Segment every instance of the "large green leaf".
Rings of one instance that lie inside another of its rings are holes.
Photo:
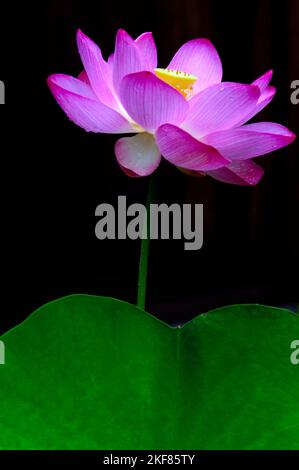
[[[241,305],[222,308],[196,318],[182,328],[172,328],[134,306],[115,299],[80,295],[75,295],[52,302],[40,308],[22,324],[2,337],[6,348],[6,364],[0,366],[0,448],[5,449],[210,449],[299,449],[299,367],[290,363],[290,343],[299,337],[299,317],[285,310],[255,305]]]

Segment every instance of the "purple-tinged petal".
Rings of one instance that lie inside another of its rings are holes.
[[[270,70],[264,74],[252,83],[252,85],[258,86],[258,89],[259,87],[261,93],[265,91],[269,84],[273,76],[273,70]]]
[[[237,124],[237,126],[241,126],[243,124],[247,122],[264,109],[272,100],[275,95],[276,91],[276,88],[272,86],[268,86],[265,91],[263,91],[259,98],[257,102],[248,113],[248,114],[243,117]]]
[[[103,59],[100,48],[89,38],[79,30],[77,34],[77,42],[79,53],[90,83],[99,100],[105,105],[117,110],[119,108],[113,93],[112,76],[110,67]]]
[[[127,75],[122,81],[120,89],[120,97],[124,107],[133,120],[137,123],[144,129],[149,132],[153,132],[162,124],[167,123],[180,124],[186,116],[189,108],[186,100],[179,92],[169,85],[158,79],[155,75],[150,72],[141,72],[133,74]]]
[[[132,178],[140,178],[140,175],[139,175],[132,171],[127,169],[124,167],[120,165],[121,170],[128,176]]]
[[[247,122],[266,107],[272,100],[276,92],[275,87],[269,85],[273,75],[273,70],[270,70],[264,74],[251,84],[259,87],[260,91],[260,96],[256,105],[250,111],[247,115],[243,117],[241,121],[236,125],[240,126]]]
[[[113,69],[114,57],[114,53],[111,53],[108,58],[108,62],[107,60],[109,67],[110,65],[111,70]]]
[[[261,94],[258,101],[257,106],[257,107],[259,110],[258,112],[262,110],[265,106],[267,106],[273,98],[274,97],[276,92],[276,88],[272,86],[268,86]]]
[[[176,168],[181,171],[184,175],[200,178],[206,177],[207,173],[199,171],[193,170],[189,170],[179,167]]]
[[[244,185],[253,186],[257,184],[261,179],[265,171],[257,164],[250,160],[245,160],[243,161],[237,161],[233,162],[227,166],[219,169],[207,172],[208,175],[217,180],[226,183],[237,185]]]
[[[148,66],[148,70],[154,70],[157,66],[157,50],[156,45],[151,32],[148,32],[141,34],[135,41],[140,51],[144,61]]]
[[[118,93],[120,85],[122,80],[126,75],[141,71],[148,70],[148,66],[144,63],[142,55],[138,46],[128,33],[121,29],[117,31],[116,40],[113,62],[113,80],[115,88]]]
[[[257,122],[259,123],[254,123],[246,125],[245,125],[241,128],[245,130],[250,130],[256,132],[274,134],[283,136],[294,139],[297,137],[294,133],[284,126],[280,124],[271,122]]]
[[[78,75],[78,79],[82,81],[90,86],[90,82],[88,78],[87,74],[85,70],[84,70]]]
[[[210,41],[206,39],[194,39],[184,44],[177,52],[171,61],[168,67],[170,69],[189,73],[197,77],[197,81],[194,86],[194,91],[197,92],[202,90],[212,85],[220,83],[222,79],[222,66],[221,61],[216,49]]]
[[[125,137],[118,140],[115,145],[115,152],[117,160],[122,169],[130,176],[147,176],[154,172],[160,164],[161,156],[160,151],[156,144],[153,136],[146,133],[138,134],[132,137]]]
[[[221,130],[229,129],[237,124],[248,114],[258,101],[260,95],[259,88],[255,86],[227,82],[212,86],[200,92],[189,101],[190,111],[186,119],[182,125],[183,128],[199,137]]]
[[[127,133],[134,132],[132,125],[122,116],[117,112],[98,101],[90,87],[80,80],[62,75],[53,75],[48,78],[48,85],[56,100],[67,115],[73,122],[87,131],[93,132],[112,133]]]
[[[286,128],[278,124],[265,122],[265,123],[250,124],[239,128],[226,130],[214,133],[204,137],[203,142],[214,147],[225,157],[232,160],[244,160],[267,154],[288,145],[294,141],[295,135]]]
[[[48,82],[49,86],[52,84],[60,87],[65,90],[81,96],[95,100],[98,100],[93,90],[90,85],[83,80],[84,75],[80,74],[81,80],[68,75],[62,74],[53,74],[48,78]]]
[[[156,140],[159,147],[164,158],[176,166],[189,170],[205,171],[219,168],[230,163],[230,160],[224,158],[216,149],[197,140],[183,130],[173,125],[165,124],[158,129],[156,133]]]

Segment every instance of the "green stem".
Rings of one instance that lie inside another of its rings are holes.
[[[148,190],[146,206],[147,222],[147,237],[141,240],[141,246],[139,264],[138,285],[137,302],[137,306],[144,310],[145,308],[146,297],[147,281],[148,265],[150,245],[150,204],[154,203],[156,196],[158,184],[158,171],[156,171],[150,178]]]

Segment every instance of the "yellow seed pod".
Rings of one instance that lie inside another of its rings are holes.
[[[182,94],[186,96],[190,90],[192,90],[193,84],[197,81],[197,77],[191,74],[184,72],[175,70],[156,68],[154,71],[157,77],[163,81],[174,87],[179,90]]]

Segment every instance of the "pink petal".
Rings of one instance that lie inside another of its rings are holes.
[[[150,72],[141,72],[128,75],[122,80],[120,91],[120,97],[124,107],[133,120],[139,124],[144,129],[150,132],[154,132],[161,124],[168,123],[180,124],[186,116],[189,108],[186,100],[178,91],[164,82],[158,79],[155,75]]]
[[[247,122],[266,107],[272,100],[277,90],[272,86],[268,86],[272,78],[273,74],[273,70],[270,70],[264,74],[251,84],[259,87],[261,93],[256,105],[252,107],[252,108],[248,114],[241,119],[237,126],[239,126]]]
[[[206,88],[212,85],[220,83],[222,79],[222,66],[220,58],[213,44],[208,39],[194,39],[184,44],[177,52],[171,61],[168,67],[170,69],[186,72],[195,75],[198,79],[194,86],[194,90],[197,92]]]
[[[294,133],[284,126],[280,124],[271,122],[257,122],[259,123],[254,123],[246,125],[243,126],[242,129],[250,130],[256,132],[267,133],[285,136],[291,138],[295,139],[297,137]]]
[[[141,34],[135,41],[140,51],[144,61],[148,66],[148,70],[154,70],[157,66],[157,50],[156,45],[151,32],[148,32]]]
[[[265,91],[269,84],[273,76],[273,70],[270,70],[264,74],[252,83],[252,85],[258,86],[261,92],[261,93]]]
[[[115,145],[115,152],[117,160],[120,165],[129,176],[146,176],[154,172],[160,163],[161,157],[160,152],[152,135],[145,133],[139,134],[132,137],[126,137],[118,140]]]
[[[132,178],[139,178],[140,176],[132,171],[127,169],[124,167],[120,165],[120,167],[124,173],[128,176]]]
[[[48,79],[48,83],[50,87],[51,82],[52,83],[68,91],[76,94],[82,96],[93,99],[93,100],[97,100],[96,96],[89,84],[85,82],[81,79],[81,80],[68,75],[62,74],[52,74]]]
[[[233,162],[227,166],[219,169],[207,172],[208,175],[217,180],[226,183],[238,185],[246,185],[253,186],[257,184],[261,179],[265,171],[257,164],[250,160],[244,161],[237,161]]]
[[[90,82],[88,78],[87,74],[85,70],[84,70],[78,75],[78,79],[84,82],[90,86]]]
[[[130,123],[117,112],[98,101],[90,87],[82,81],[74,78],[63,75],[53,75],[48,78],[48,85],[56,100],[70,119],[76,124],[87,131],[109,133],[128,133],[134,131]]]
[[[282,147],[289,145],[295,139],[295,135],[286,128],[278,124],[266,123],[249,124],[239,128],[221,131],[208,135],[202,139],[205,143],[214,147],[225,157],[232,160],[243,160],[252,158],[272,152]]]
[[[113,69],[114,57],[114,53],[111,53],[108,58],[108,62],[107,60],[109,67],[110,65],[111,70]]]
[[[260,93],[258,87],[254,86],[228,82],[212,86],[202,91],[190,100],[190,111],[186,119],[183,124],[183,128],[198,136],[202,136],[213,132],[230,128],[234,126],[256,106]]]
[[[126,75],[141,71],[148,69],[148,66],[144,63],[142,55],[138,46],[135,42],[124,30],[121,29],[117,31],[115,49],[113,61],[113,80],[115,88],[118,93],[120,85],[122,80]]]
[[[104,104],[114,109],[118,110],[118,106],[112,90],[113,87],[112,82],[112,74],[109,65],[103,59],[100,48],[89,38],[79,30],[77,34],[77,42],[79,53],[90,83],[99,100]]]
[[[275,95],[276,91],[275,87],[269,86],[268,86],[265,91],[263,91],[259,98],[257,102],[251,109],[248,113],[247,115],[243,116],[241,120],[237,123],[237,126],[241,126],[243,124],[247,122],[266,107],[272,100]]]
[[[185,169],[192,170],[205,171],[223,167],[221,166],[226,165],[231,161],[226,159],[215,149],[195,139],[189,134],[176,126],[165,124],[158,129],[156,133],[156,140],[161,152],[165,159],[177,166]]]

